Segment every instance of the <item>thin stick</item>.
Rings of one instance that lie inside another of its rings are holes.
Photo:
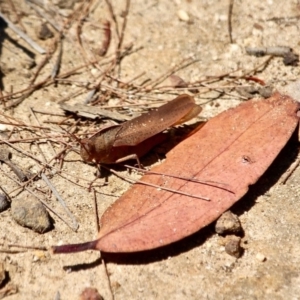
[[[43,68],[48,62],[51,56],[51,54],[47,53],[43,59],[39,64],[36,69],[35,73],[30,81],[29,86],[33,85],[39,74]]]
[[[46,183],[52,191],[55,196],[60,203],[64,209],[65,211],[72,220],[73,223],[72,228],[76,232],[79,226],[79,225],[75,218],[70,211],[66,205],[63,199],[61,198],[56,189],[52,184],[45,174],[43,172],[41,175],[42,178]]]
[[[102,254],[101,257],[101,262],[103,265],[105,273],[107,279],[107,283],[111,294],[111,299],[113,300],[115,299],[114,294],[112,288],[111,282],[109,274],[107,267],[107,265],[103,257],[102,258]],[[101,252],[99,253],[101,254]]]
[[[38,162],[44,166],[44,165],[48,165],[45,163],[41,160],[36,157],[37,156],[32,155],[29,153],[20,149],[9,142],[5,140],[1,139],[0,140],[0,141],[8,145],[12,148],[21,153],[29,157]]]
[[[237,76],[237,78],[243,78],[248,75],[252,73],[254,74],[262,67],[266,68],[266,67],[273,58],[273,56],[269,56],[271,57],[268,57],[265,61],[254,68],[250,70],[245,72],[243,75],[244,76]]]
[[[110,15],[111,15],[111,17],[113,20],[115,24],[115,28],[116,32],[118,38],[120,39],[120,35],[119,33],[117,20],[113,10],[112,3],[111,5],[110,0],[105,0],[106,3],[108,7]]]
[[[160,83],[168,77],[181,69],[185,68],[190,65],[200,60],[198,59],[193,60],[187,59],[183,59],[182,61],[168,71],[164,74],[160,76],[156,79],[151,82],[151,89],[153,89]]]
[[[103,266],[105,274],[105,276],[107,280],[107,284],[111,294],[111,299],[114,299],[114,295],[112,290],[111,283],[109,275],[107,268],[107,265],[103,257],[102,256],[101,251],[99,251],[99,255],[101,258],[101,262]],[[94,198],[94,205],[95,215],[96,227],[97,233],[98,233],[100,229],[98,213],[97,202],[96,196],[96,192],[93,188]]]
[[[46,156],[45,155],[40,146],[40,143],[37,143],[37,141],[35,141],[32,143],[36,146],[40,153],[45,163],[47,162]],[[31,110],[31,114],[35,117],[33,112]],[[31,134],[32,136],[32,133]]]
[[[6,197],[10,204],[11,204],[11,198],[4,188],[0,185],[0,188]]]
[[[0,98],[3,106],[5,109],[6,104],[4,100],[3,99],[3,92],[0,86]]]
[[[127,23],[127,17],[129,12],[130,4],[130,0],[127,0],[126,2],[126,6],[124,14],[124,18],[122,26],[121,33],[118,44],[117,50],[120,54],[120,52],[124,38],[125,31]]]
[[[56,24],[54,21],[53,16],[52,18],[48,17],[48,15],[44,13],[44,12],[37,8],[33,5],[32,4],[30,0],[27,0],[26,2],[29,7],[36,11],[36,13],[46,20],[56,31],[61,32],[62,30],[62,26]],[[36,5],[38,5],[38,3],[33,3]]]
[[[56,82],[57,78],[54,79],[56,80],[53,80],[49,77],[46,78],[32,86],[28,87],[25,88],[15,92],[11,92],[10,94],[3,96],[0,100],[10,98],[15,95],[24,93],[31,89],[36,89],[44,85],[49,85],[55,82]],[[93,61],[90,63],[86,63],[79,66],[58,76],[60,78],[65,78],[70,76],[74,74],[81,69],[85,68],[86,67],[91,64],[95,63],[98,61]]]
[[[65,117],[65,115],[66,114],[57,112],[45,111],[39,109],[33,108],[32,109],[33,111],[37,113],[50,115],[53,116],[58,116]]]
[[[62,173],[57,172],[56,174],[62,178],[79,187],[86,189],[88,189],[90,185],[88,187],[75,182],[76,181],[73,181],[66,177],[68,175],[70,175],[66,172],[60,171]],[[76,176],[76,178],[84,181],[88,181],[87,179]],[[116,195],[111,194],[107,194],[105,195],[116,197]],[[98,185],[101,187],[104,185]],[[64,174],[66,175],[63,175]]]
[[[30,108],[32,115],[36,121],[39,126],[41,126],[41,125],[32,107],[30,107]],[[56,153],[52,145],[48,139],[47,140],[47,144],[48,144],[51,149],[52,149],[53,155],[56,155]],[[44,130],[43,131],[46,135],[47,138],[49,138],[48,137]],[[46,158],[44,156],[44,158],[46,162]]]
[[[229,4],[228,19],[228,29],[230,42],[231,44],[233,43],[232,32],[232,15],[234,0],[229,0]]]
[[[59,45],[59,52],[54,66],[51,73],[51,79],[53,79],[58,75],[60,68],[62,58],[63,48],[63,40],[61,37]]]
[[[0,161],[1,161],[10,167],[13,172],[14,172],[21,182],[27,181],[28,177],[27,176],[18,166],[11,162],[11,161],[9,158],[9,151],[4,148],[3,147],[0,151]]]
[[[139,180],[136,180],[124,175],[122,175],[115,171],[104,166],[101,166],[107,169],[112,173],[116,175],[116,176],[132,183],[141,184],[152,187],[157,189],[164,190],[169,192],[178,194],[186,196],[193,198],[199,199],[207,201],[210,201],[210,199],[206,197],[198,196],[191,194],[183,192],[177,190],[164,187],[154,184]]]
[[[233,96],[233,95],[227,92],[226,92],[222,89],[211,87],[209,85],[202,83],[202,87],[203,86],[209,89],[209,90],[213,90],[221,94],[227,95],[231,97]],[[248,98],[240,95],[236,96],[244,100],[248,100]]]
[[[73,98],[73,99],[78,96],[86,92],[86,88],[84,87],[79,90],[71,94],[70,94],[64,98],[59,100],[59,102],[57,103],[61,104]],[[56,78],[55,79],[56,81]]]
[[[23,39],[34,49],[41,54],[45,54],[46,52],[46,50],[44,49],[36,43],[26,34],[19,29],[11,22],[0,12],[0,17],[6,22],[10,29],[11,29],[18,35]]]
[[[26,246],[17,244],[8,244],[8,247],[13,247],[26,249],[35,250],[47,251],[48,249],[45,247],[30,246]]]
[[[9,140],[10,143],[31,143],[34,141],[38,141],[41,143],[45,143],[48,141],[49,141],[60,144],[65,142],[61,141],[59,141],[54,138],[58,138],[67,137],[70,135],[58,135],[56,136],[51,137],[45,136],[35,137],[23,139],[19,139]],[[2,140],[0,138],[0,144],[2,144]],[[57,124],[56,122],[55,124]],[[84,135],[83,133],[82,135]]]
[[[198,183],[218,188],[229,192],[233,194],[234,194],[234,192],[224,187],[217,186],[217,184],[226,186],[230,186],[229,185],[225,183],[212,181],[208,180],[209,181],[199,180],[194,178],[178,176],[170,174],[166,174],[157,172],[149,171],[144,169],[138,168],[131,166],[127,165],[123,165],[126,167],[130,169],[137,170],[135,171],[141,172],[145,174],[154,175],[158,175],[163,176],[170,177],[187,181]]]
[[[12,250],[4,249],[0,249],[0,253],[10,254],[14,254],[25,253],[28,251],[24,250]],[[0,295],[1,297],[1,293]]]
[[[17,18],[18,23],[22,29],[24,33],[25,32],[26,34],[26,30],[22,22],[22,20],[19,13],[18,13],[14,4],[12,0],[9,0],[10,5]]]
[[[97,198],[95,189],[93,189],[93,193],[94,197],[93,196],[94,202],[94,208],[95,218],[96,230],[98,233],[100,229],[99,220],[98,211]]]
[[[67,78],[68,77],[75,74],[75,73],[81,69],[85,68],[89,65],[99,63],[96,59],[87,63],[81,65],[71,70],[59,75],[57,78],[53,79],[50,78],[50,76],[35,84],[36,85],[31,85],[25,88],[18,91],[14,92],[13,91],[7,95],[0,97],[0,101],[2,101],[5,99],[9,99],[9,100],[14,96],[19,94],[26,93],[25,96],[28,96],[29,94],[42,87],[45,87],[54,83],[59,79]],[[102,65],[104,65],[115,61],[116,57],[116,55],[112,55],[112,56],[108,61],[103,63]],[[7,108],[13,107],[21,103],[24,99],[20,100],[19,99],[9,106]]]
[[[37,84],[31,88],[27,88],[27,91],[18,99],[12,102],[8,105],[7,104],[6,109],[9,109],[17,106],[21,103],[28,97],[33,93],[37,90],[35,89],[42,87],[44,83],[46,83],[50,77],[48,76],[44,81],[38,84]]]

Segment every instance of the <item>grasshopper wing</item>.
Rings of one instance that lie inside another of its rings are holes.
[[[201,107],[195,104],[195,99],[189,96],[190,95],[183,94],[169,102],[136,118],[126,122],[122,125],[114,143],[114,146],[134,146],[151,137],[161,132],[171,126],[180,124],[198,115],[202,109]]]

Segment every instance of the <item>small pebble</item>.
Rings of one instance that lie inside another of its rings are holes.
[[[273,87],[271,86],[266,86],[268,85],[261,87],[258,89],[258,92],[262,97],[267,98],[271,97],[271,96],[273,93]]]
[[[266,86],[268,85],[261,87],[257,86],[241,87],[236,89],[237,92],[244,97],[248,98],[249,99],[253,98],[253,95],[258,93],[258,94],[264,98],[269,98],[273,93],[273,87],[271,86]]]
[[[121,285],[118,281],[114,281],[112,282],[111,283],[111,287],[114,294],[118,291],[117,290],[121,287]]]
[[[17,199],[12,202],[11,209],[11,213],[13,218],[18,224],[22,226],[27,227],[39,233],[43,233],[51,228],[50,216],[44,206],[37,200],[31,196],[29,196],[26,198],[21,200]]]
[[[0,213],[4,211],[10,207],[10,201],[8,200],[6,195],[4,194],[0,194]]]
[[[226,211],[228,212],[223,213],[219,219],[217,221],[215,227],[215,231],[219,234],[223,234],[221,235],[228,234],[235,234],[240,233],[242,232],[242,228],[239,220],[237,216],[230,211]]]
[[[99,293],[97,289],[90,287],[84,289],[80,296],[80,300],[102,300],[104,299]]]
[[[258,260],[262,262],[263,262],[267,259],[266,258],[262,253],[257,253],[256,258]]]
[[[44,251],[40,251],[38,250],[34,252],[33,261],[35,262],[40,261],[44,261],[46,258],[45,252]]]
[[[243,250],[240,245],[241,243],[241,238],[236,236],[231,236],[227,238],[227,241],[225,245],[225,249],[226,253],[237,258],[239,258],[241,255]]]
[[[0,124],[0,131],[6,131],[8,128],[9,127],[5,124]]]
[[[238,54],[242,54],[242,50],[241,46],[237,45],[239,44],[232,43],[234,44],[230,44],[229,47],[229,56],[231,57]]]
[[[182,21],[187,22],[189,22],[190,19],[188,13],[186,11],[182,10],[178,10],[177,13],[178,18]]]
[[[292,52],[289,52],[283,56],[283,61],[284,65],[289,66],[297,66],[299,62],[299,55]]]
[[[53,37],[54,36],[52,31],[49,28],[46,23],[42,23],[40,27],[37,27],[37,29],[36,33],[38,38],[42,40],[46,40]]]

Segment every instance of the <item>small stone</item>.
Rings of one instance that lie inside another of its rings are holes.
[[[183,10],[178,10],[177,14],[179,19],[182,21],[187,22],[189,22],[190,18],[187,12]]]
[[[96,288],[89,287],[84,289],[80,296],[80,300],[102,300],[105,299],[101,296]]]
[[[256,29],[262,31],[264,30],[264,28],[261,24],[255,23],[254,22],[253,27]]]
[[[283,56],[283,61],[284,65],[289,66],[297,66],[299,62],[299,55],[292,52],[289,52]]]
[[[42,23],[40,27],[37,27],[37,29],[36,33],[38,38],[42,40],[46,40],[53,37],[54,35],[53,33],[49,28],[46,23]]]
[[[121,287],[121,285],[118,281],[114,281],[111,283],[111,287],[114,294],[118,291],[117,290]]]
[[[230,44],[229,46],[229,50],[228,52],[230,53],[228,53],[230,57],[231,57],[238,54],[242,54],[242,49],[240,45],[233,43],[234,44]]]
[[[27,227],[39,233],[42,233],[50,229],[51,226],[50,217],[47,211],[43,205],[37,200],[31,196],[29,196],[26,198],[21,200],[19,199],[12,201],[11,209],[11,213],[13,218],[18,224],[22,226]]]
[[[267,259],[266,258],[262,253],[257,253],[256,258],[258,260],[262,262],[263,262]]]
[[[226,211],[228,212],[223,213],[219,219],[217,221],[215,227],[215,231],[219,234],[223,235],[226,234],[235,234],[240,233],[242,232],[242,228],[239,220],[237,216],[230,211]]]
[[[4,131],[8,130],[8,126],[5,124],[0,124],[0,131]]]
[[[271,96],[273,93],[274,88],[271,86],[262,86],[264,87],[260,87],[258,90],[259,94],[264,98],[268,98],[271,97]]]
[[[94,76],[98,75],[98,69],[94,68],[92,68],[91,71],[92,75],[94,75]]]
[[[225,249],[226,253],[237,258],[239,258],[241,255],[243,250],[240,245],[241,243],[241,238],[236,236],[231,236],[227,238],[227,241],[225,245]]]
[[[4,211],[10,207],[10,202],[8,200],[6,195],[4,194],[0,194],[0,213]]]
[[[43,261],[46,259],[46,256],[44,251],[38,251],[38,250],[34,252],[33,260],[34,262]]]

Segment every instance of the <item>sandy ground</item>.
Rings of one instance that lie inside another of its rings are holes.
[[[244,254],[239,260],[230,256],[224,251],[223,238],[215,233],[213,224],[193,235],[166,248],[126,257],[109,257],[105,259],[114,299],[299,299],[300,291],[299,267],[300,263],[299,193],[300,169],[296,170],[284,186],[278,182],[297,155],[297,142],[291,141],[263,177],[231,210],[239,216],[244,232],[242,243]],[[188,82],[202,80],[209,76],[217,76],[241,69],[233,75],[241,75],[263,64],[267,57],[248,56],[245,51],[246,46],[289,46],[299,53],[299,21],[300,5],[298,1],[257,1],[234,1],[232,20],[232,45],[229,40],[228,25],[228,1],[199,1],[193,0],[151,1],[131,1],[124,38],[124,46],[131,44],[136,51],[122,60],[119,78],[125,82],[144,72],[143,76],[133,82],[138,85],[148,78],[152,80],[162,75],[185,59],[198,59],[195,63],[175,73]],[[78,154],[73,152],[67,155],[63,166],[64,178],[52,171],[47,174],[80,224],[79,230],[75,232],[50,212],[54,222],[53,229],[41,235],[17,224],[12,218],[10,209],[0,214],[0,259],[9,275],[9,282],[17,286],[19,292],[6,299],[56,299],[58,291],[61,299],[77,299],[85,287],[95,287],[105,299],[112,299],[105,268],[101,262],[99,253],[90,251],[66,255],[56,255],[36,250],[21,252],[19,248],[8,248],[9,244],[48,247],[52,245],[93,240],[97,235],[94,214],[93,194],[66,179],[86,186],[95,176],[95,167],[83,163]],[[70,85],[60,83],[41,88],[27,97],[18,107],[4,111],[3,102],[0,108],[3,114],[32,125],[37,125],[30,109],[64,114],[57,102],[71,95],[68,104],[83,103],[88,91],[76,97],[72,95],[81,88],[77,84],[95,80],[99,74],[97,70],[89,66],[70,79],[74,80]],[[37,64],[43,60],[44,56],[35,51],[12,31],[1,24],[1,53],[2,87],[4,95],[27,87],[37,68],[28,69],[29,53]],[[239,85],[255,85],[250,82],[226,78],[211,84],[218,89],[208,93],[205,87],[199,88],[199,94],[195,94],[196,102],[203,107],[201,118],[210,118],[230,107],[234,107],[242,101],[235,88]],[[91,14],[83,21],[82,32],[83,48],[90,50],[99,48],[103,34],[100,27],[102,20],[111,20],[105,1],[100,1],[92,6]],[[255,75],[276,88],[299,78],[299,66],[285,66],[280,57],[271,59],[265,68],[260,68]],[[105,179],[98,179],[97,195],[98,215],[102,214],[110,204],[129,188],[129,184],[110,174],[107,185],[101,186]],[[76,38],[76,21],[66,34],[60,74],[83,64],[84,60]],[[46,49],[51,47],[54,39],[39,40],[36,35],[42,19],[22,1],[14,1],[28,35]],[[25,198],[28,193],[17,190],[18,185],[5,175],[15,178],[8,166],[1,164],[1,185],[11,196],[12,201]],[[47,203],[58,211],[62,211],[54,196],[50,194],[44,181],[39,179],[28,186],[41,196],[48,197]],[[12,149],[12,161],[33,172],[40,170],[41,164]],[[153,102],[159,99],[172,99],[177,92],[172,91],[163,95],[154,90],[139,99],[122,91],[124,97],[129,96],[137,103]],[[64,119],[60,116],[36,114],[42,126],[50,127],[54,133],[61,129],[54,123]],[[111,1],[118,22],[122,24],[126,1]],[[17,22],[8,0],[0,3],[1,12],[13,22]],[[41,72],[36,83],[50,75],[58,51]],[[41,155],[35,145],[16,143],[19,147],[42,159]],[[36,131],[24,131],[20,133],[16,130],[12,137],[30,138],[37,135]],[[48,160],[53,156],[52,148],[44,142],[40,147]],[[147,165],[157,160],[155,150],[141,161]],[[116,44],[116,36],[114,32],[107,57],[114,54]],[[107,105],[123,105],[120,97],[113,95]],[[82,119],[78,124],[76,134],[85,131],[88,123]],[[140,112],[137,108],[118,111],[131,116]],[[61,9],[62,13],[69,15],[73,9]],[[3,133],[12,126],[3,126]],[[61,149],[55,144],[57,154]],[[184,15],[180,9],[188,15],[188,21]],[[116,168],[125,173],[124,169]],[[3,250],[18,250],[9,252]]]

